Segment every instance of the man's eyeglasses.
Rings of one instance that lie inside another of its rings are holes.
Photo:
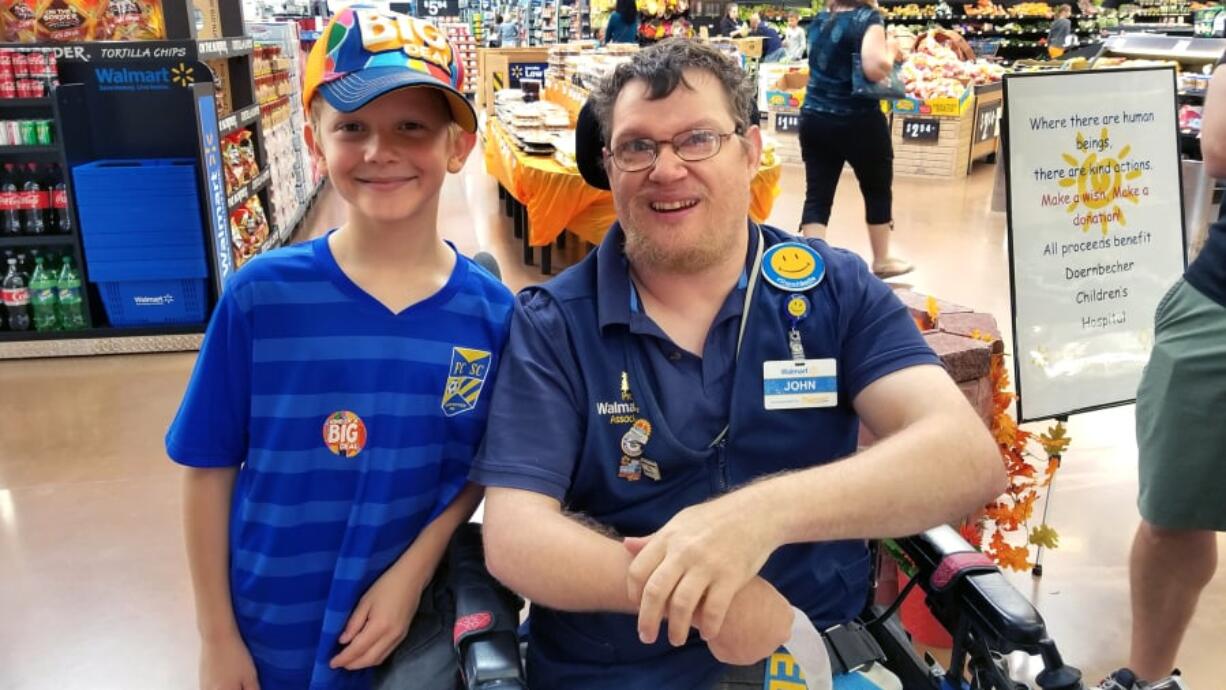
[[[617,167],[624,172],[637,172],[653,167],[658,158],[660,145],[669,144],[679,159],[689,162],[699,162],[713,157],[720,152],[723,141],[740,132],[722,133],[707,129],[695,129],[680,134],[669,140],[661,141],[648,138],[639,138],[622,141],[606,151]]]

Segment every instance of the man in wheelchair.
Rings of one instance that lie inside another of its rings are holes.
[[[486,440],[470,477],[487,487],[484,548],[491,573],[533,602],[528,627],[527,681],[532,688],[731,688],[763,685],[767,658],[790,639],[797,617],[821,630],[852,621],[862,611],[869,590],[871,561],[867,540],[915,533],[969,513],[1002,491],[1004,476],[994,443],[890,289],[851,253],[749,221],[749,188],[761,156],[761,133],[751,122],[753,87],[738,66],[712,47],[671,40],[645,50],[619,68],[591,101],[603,160],[584,159],[589,178],[605,173],[620,218],[599,248],[576,267],[519,297],[493,400]],[[848,671],[866,661],[853,652],[864,635],[832,633],[834,669]],[[861,423],[880,440],[864,452],[855,452]]]
[[[487,433],[472,479],[487,485],[486,554],[494,575],[532,600],[525,681],[513,630],[518,604],[492,593],[472,542],[467,550],[471,586],[457,589],[457,639],[468,688],[764,688],[778,690],[827,687],[816,678],[801,679],[793,659],[777,649],[800,644],[791,629],[800,619],[822,630],[822,641],[836,688],[1019,690],[1003,658],[1015,651],[1041,657],[1044,669],[1034,681],[1042,690],[1081,690],[1081,673],[1065,663],[1036,611],[993,565],[947,526],[895,540],[918,573],[891,607],[874,606],[869,539],[910,534],[968,513],[996,495],[1004,478],[992,443],[890,292],[850,254],[747,222],[748,189],[761,147],[742,73],[717,54],[693,43],[665,43],[638,54],[580,113],[576,142],[580,168],[589,183],[613,190],[620,219],[598,251],[558,279],[520,295]],[[917,584],[955,641],[949,670],[917,656],[893,613]],[[882,441],[856,455],[856,428],[860,420]],[[1135,690],[1122,672],[1102,690]]]

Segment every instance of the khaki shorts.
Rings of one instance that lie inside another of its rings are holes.
[[[1181,279],[1160,302],[1155,315],[1155,345],[1139,386],[1136,413],[1136,428],[1139,452],[1139,510],[1145,521],[1162,528],[1226,531],[1226,307],[1210,299]]]

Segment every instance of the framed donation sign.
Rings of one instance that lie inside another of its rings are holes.
[[[1186,267],[1174,69],[1158,68],[1006,75],[1004,83],[1004,135],[1015,372],[1020,421],[1035,421],[1132,402],[1153,343],[1155,309]]]

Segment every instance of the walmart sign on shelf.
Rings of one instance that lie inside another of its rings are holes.
[[[548,67],[548,63],[542,62],[518,62],[514,63],[510,63],[508,67],[510,80],[510,88],[520,88],[520,83],[521,79],[538,80],[544,82],[544,75]]]

